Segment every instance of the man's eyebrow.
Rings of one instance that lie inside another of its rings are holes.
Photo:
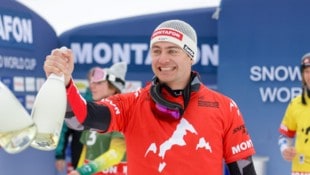
[[[172,45],[173,46],[169,46],[162,48],[165,49],[182,49],[178,46]],[[150,48],[161,48],[161,47],[155,44]]]
[[[182,49],[178,46],[168,46],[170,47],[166,47],[169,49]]]

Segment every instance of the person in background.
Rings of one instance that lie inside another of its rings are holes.
[[[300,69],[302,80],[302,94],[295,97],[288,105],[280,125],[279,132],[280,132],[279,143],[281,154],[284,160],[290,161],[292,163],[291,172],[292,175],[300,174],[305,175],[310,174],[310,144],[309,140],[310,122],[310,53],[307,53],[302,57],[301,62]]]
[[[125,151],[126,149],[124,137],[120,132],[116,132],[106,133],[105,134],[99,133],[95,130],[84,130],[80,140],[83,145],[83,151],[80,158],[79,165],[76,171],[71,172],[70,175],[89,175],[94,173],[96,175],[103,175],[107,174],[111,175],[115,174],[120,175],[125,175],[126,167],[126,160]],[[125,87],[125,79],[127,68],[127,63],[123,62],[119,62],[114,64],[109,68],[102,69],[98,68],[93,69],[90,76],[90,91],[92,95],[93,101],[99,101],[113,95],[121,93]],[[117,169],[116,173],[109,172],[108,168],[113,169],[110,171]]]
[[[67,90],[68,103],[75,115],[72,119],[65,119],[69,123],[76,120],[85,127],[94,128],[104,133],[115,131],[124,132],[126,143],[128,170],[128,175],[157,175],[161,174],[180,175],[186,174],[205,175],[219,175],[223,173],[224,163],[228,165],[230,175],[256,175],[252,157],[255,153],[255,149],[248,132],[242,115],[236,103],[230,98],[209,88],[202,83],[198,71],[192,70],[192,66],[197,60],[198,49],[196,32],[191,25],[181,20],[176,19],[162,22],[153,32],[150,38],[150,48],[151,66],[155,75],[150,83],[143,88],[133,92],[118,94],[97,102],[85,102],[76,89],[72,75],[74,68],[74,57],[71,50],[62,51],[57,48],[52,54],[47,56],[44,65],[46,75],[53,73],[60,75],[65,75],[65,83]]]
[[[56,158],[55,166],[58,172],[63,172],[67,167],[67,172],[69,172],[77,168],[78,163],[82,150],[83,145],[80,142],[80,137],[82,133],[81,131],[75,130],[68,127],[64,121],[64,123],[62,127],[61,133],[58,144],[55,150],[55,160]],[[87,101],[92,101],[92,98],[91,93],[89,87],[87,87],[85,92],[84,97]],[[88,83],[89,85],[90,83],[90,77],[91,73],[94,68],[93,68],[88,71],[87,77]],[[69,149],[70,157],[71,161],[69,162],[68,163],[66,159],[67,155],[68,146],[70,146]]]
[[[64,123],[63,125],[61,134],[59,142],[55,151],[55,158],[56,160],[55,165],[58,172],[63,172],[67,167],[67,172],[69,172],[76,168],[78,163],[79,157],[81,153],[82,149],[82,145],[79,141],[81,133],[82,132],[78,131],[68,128],[66,124]],[[67,162],[66,158],[67,154],[67,148],[70,144],[70,157],[71,161]]]

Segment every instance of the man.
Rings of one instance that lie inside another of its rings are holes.
[[[86,127],[95,128],[103,132],[118,131],[123,132],[126,139],[128,170],[128,175],[153,174],[173,174],[218,175],[223,173],[223,158],[228,166],[231,175],[256,175],[251,156],[255,153],[254,147],[245,126],[243,118],[235,102],[231,99],[208,88],[200,81],[198,73],[191,70],[197,56],[197,36],[195,30],[186,22],[179,20],[169,20],[160,24],[153,32],[150,43],[150,54],[152,58],[152,69],[155,75],[151,83],[137,92],[115,95],[96,103],[86,103],[81,97],[75,87],[71,75],[73,71],[73,56],[70,50],[63,52],[56,50],[53,55],[48,56],[43,67],[47,75],[51,73],[65,74],[65,82],[69,103],[76,116],[77,120]]]
[[[279,130],[280,134],[279,143],[281,154],[284,159],[292,162],[292,175],[300,174],[305,175],[310,175],[310,148],[308,140],[308,134],[310,127],[310,119],[309,117],[310,113],[309,109],[310,99],[310,53],[306,53],[302,58],[300,67],[302,78],[302,94],[296,97],[291,101],[287,107],[286,111],[281,123]],[[293,143],[295,138],[295,144]]]

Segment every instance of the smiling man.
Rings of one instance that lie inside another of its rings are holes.
[[[197,36],[195,30],[186,22],[179,20],[168,20],[160,24],[153,32],[150,43],[150,52],[152,60],[152,69],[155,75],[151,83],[136,92],[115,95],[98,102],[86,102],[78,92],[73,80],[72,75],[74,64],[73,54],[70,50],[63,52],[57,50],[47,57],[44,65],[44,69],[47,75],[53,73],[65,75],[68,100],[77,120],[86,127],[96,129],[102,132],[121,131],[125,136],[127,151],[128,175],[145,174],[153,175],[166,174],[172,174],[219,175],[223,173],[224,166],[223,159],[228,166],[230,175],[256,175],[251,156],[255,153],[254,146],[248,133],[241,113],[236,103],[230,98],[208,88],[201,82],[198,72],[192,70],[192,66],[197,57]]]

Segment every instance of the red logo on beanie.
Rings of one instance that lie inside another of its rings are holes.
[[[175,30],[169,29],[159,29],[155,31],[154,31],[151,38],[152,39],[159,36],[169,36],[177,39],[181,41],[182,41],[183,37],[183,34],[180,32]]]

